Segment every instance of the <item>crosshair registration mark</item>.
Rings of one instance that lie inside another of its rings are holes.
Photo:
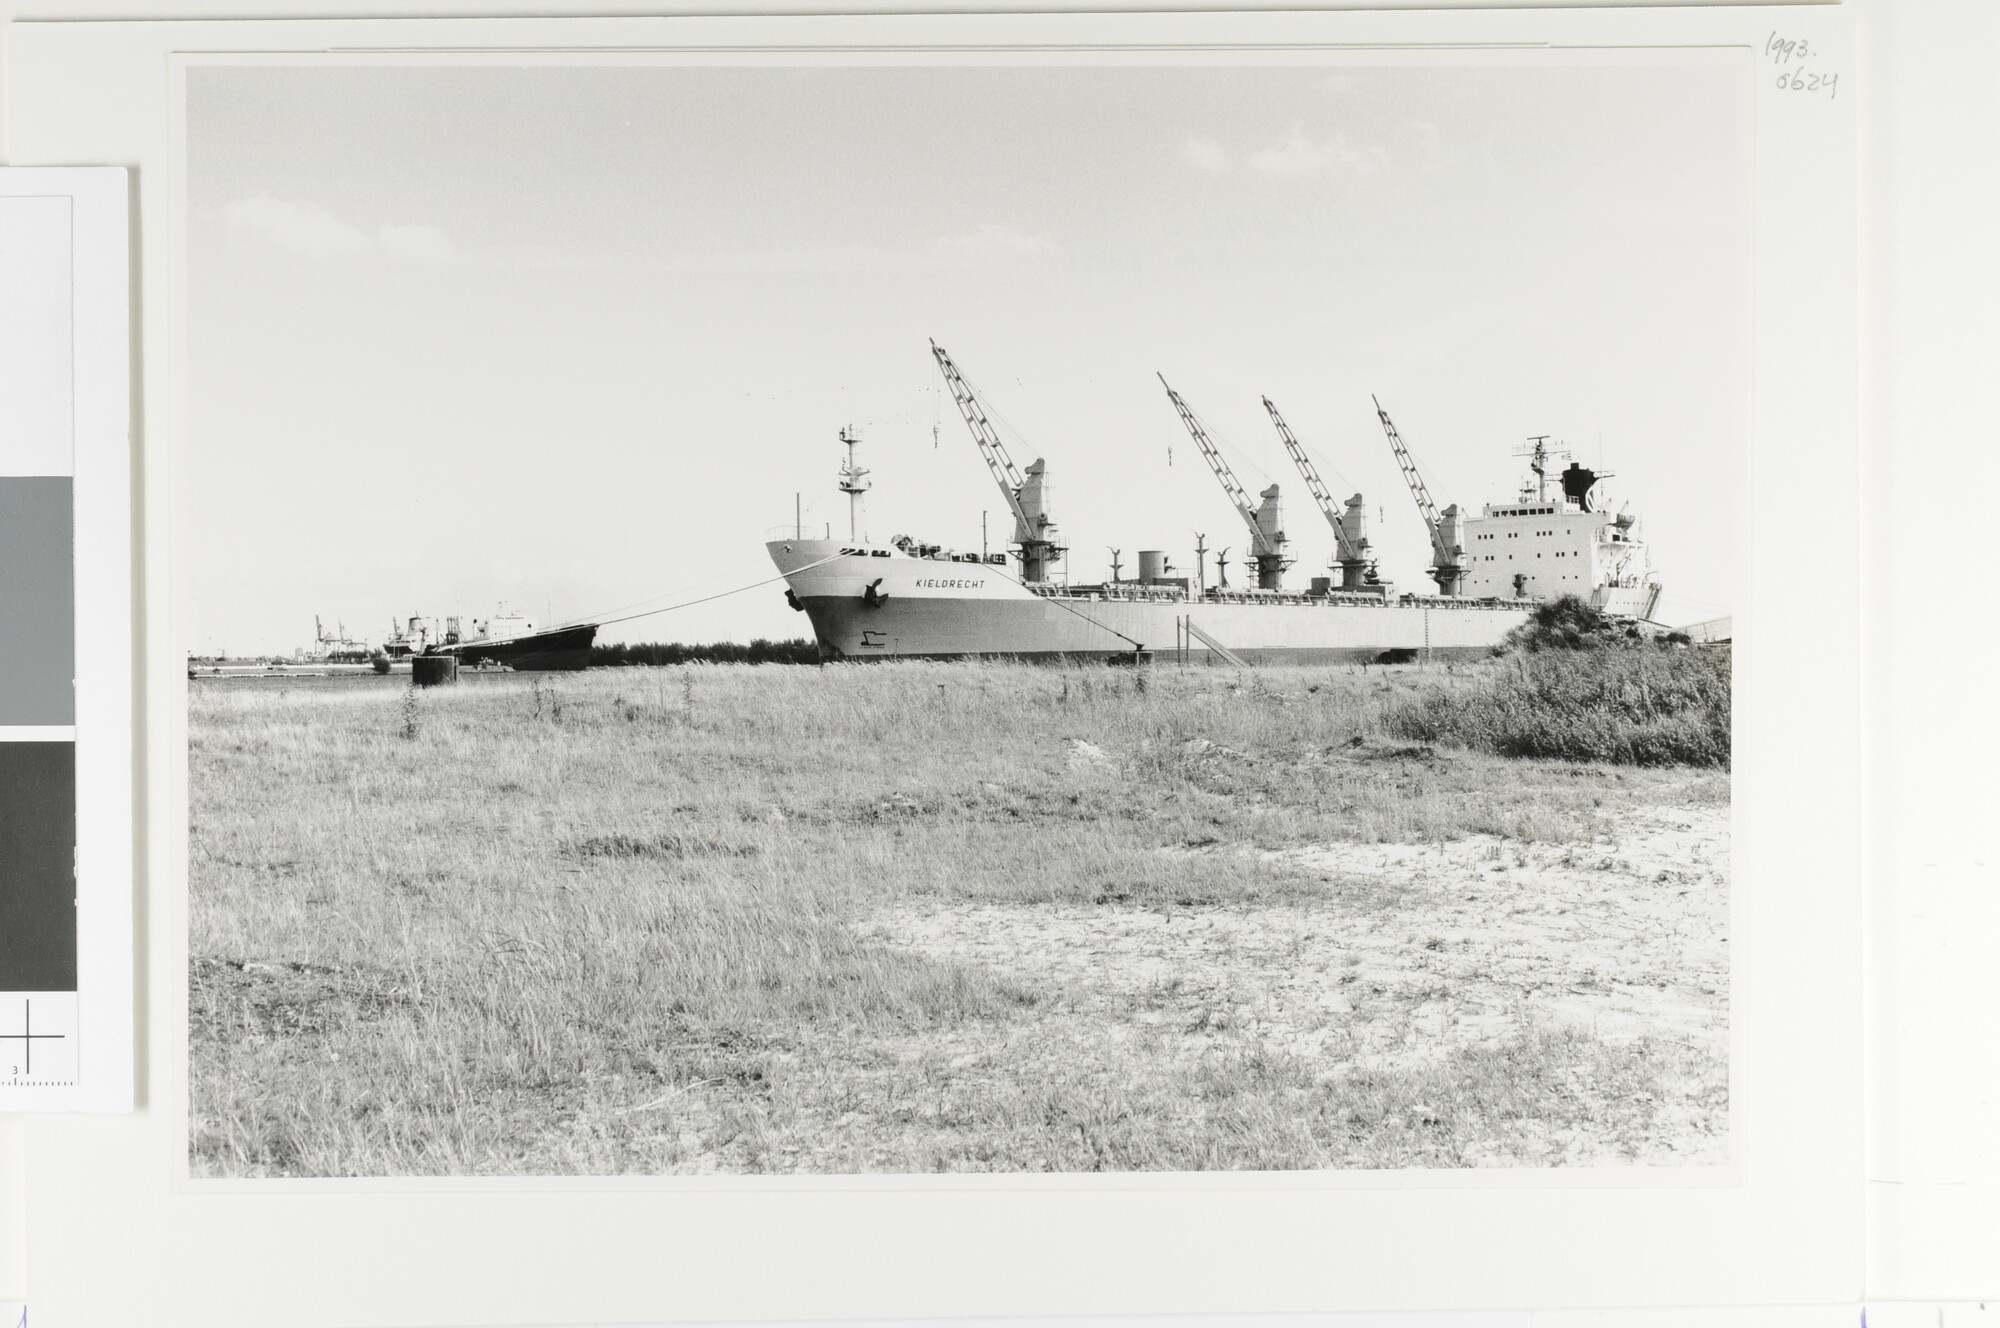
[[[34,1040],[61,1040],[66,1035],[57,1033],[33,1034],[31,1022],[31,1000],[23,999],[23,1032],[0,1034],[0,1042],[11,1041],[21,1041],[22,1063],[14,1070],[17,1077],[23,1074],[32,1075],[32,1045]]]

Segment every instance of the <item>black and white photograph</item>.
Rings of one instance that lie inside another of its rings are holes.
[[[1740,65],[1698,52],[1297,52],[1248,55],[563,60],[336,59],[197,64],[184,72],[184,396],[175,463],[176,634],[187,661],[188,1174],[195,1180],[1014,1173],[1615,1171],[1631,1177],[1730,1164],[1732,607],[1751,395],[1750,124]]]

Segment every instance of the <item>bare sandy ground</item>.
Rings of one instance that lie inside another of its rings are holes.
[[[953,905],[927,899],[879,916],[869,931],[874,938],[936,957],[975,963],[1066,996],[1044,1018],[1099,1023],[1110,1015],[1154,1036],[1226,1030],[1312,1064],[1324,1075],[1405,1066],[1529,1026],[1581,1028],[1610,1043],[1643,1038],[1679,1043],[1727,1064],[1728,808],[1701,806],[1632,812],[1596,843],[1554,846],[1481,836],[1434,845],[1330,844],[1259,855],[1301,868],[1324,881],[1324,897],[1296,903],[1143,910],[1113,905]],[[1663,1126],[1629,1162],[1682,1164],[1723,1162],[1726,1136],[1712,1113],[1662,1104]],[[1167,850],[1215,855],[1219,871],[1251,850]],[[1603,1160],[1587,1148],[1557,1150],[1571,1164]]]

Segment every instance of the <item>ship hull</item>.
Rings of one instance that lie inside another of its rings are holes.
[[[464,665],[489,664],[502,665],[518,671],[578,671],[588,667],[597,627],[593,623],[509,639],[493,641],[467,641],[440,648],[436,653],[456,655]]]
[[[1208,640],[1247,662],[1336,663],[1479,658],[1491,653],[1508,631],[1526,620],[1528,607],[1484,602],[1398,601],[1286,598],[1120,598],[1083,594],[1044,596],[1025,588],[1003,567],[982,563],[958,564],[871,551],[848,554],[839,542],[787,541],[768,546],[825,654],[835,658],[1018,658],[1054,661],[1129,657],[1140,651],[1203,662],[1224,659]]]

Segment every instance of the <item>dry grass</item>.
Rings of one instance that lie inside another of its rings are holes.
[[[1422,741],[1446,741],[1503,755],[1655,766],[1670,765],[1728,767],[1731,757],[1731,648],[1665,648],[1638,642],[1621,648],[1521,650],[1472,674],[1463,686],[1435,688],[1396,708],[1388,718],[1393,731]]]
[[[1610,854],[1660,807],[1726,812],[1727,775],[1506,760],[1386,739],[1385,716],[1454,677],[1408,670],[1127,671],[906,663],[824,670],[693,666],[548,677],[494,674],[423,694],[381,679],[196,683],[192,705],[192,1156],[196,1175],[573,1174],[617,1172],[1281,1168],[1716,1160],[1723,1118],[1723,864],[1678,893],[1619,869],[1583,904],[1561,871],[1525,872],[1503,917],[1555,919],[1494,975],[1454,970],[1426,938],[1467,908],[1460,877],[1502,852]],[[1219,928],[1196,950],[1218,977],[1175,985],[1174,927]],[[1439,862],[1378,871],[1324,855],[1434,845]],[[1042,960],[1089,955],[1120,928],[1155,928],[1161,938],[1068,970]],[[1698,992],[1660,978],[1689,936],[1702,940]],[[1621,902],[1681,901],[1643,927],[1624,927]],[[1591,1030],[1600,1009],[1640,1011],[1617,1031]],[[1604,978],[1622,954],[1654,955],[1654,967]],[[1671,992],[1678,1018],[1649,1014],[1656,990]]]

